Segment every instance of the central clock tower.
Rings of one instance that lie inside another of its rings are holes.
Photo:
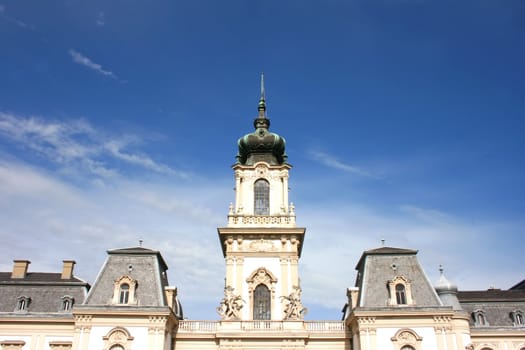
[[[217,228],[226,264],[226,271],[224,297],[217,309],[223,320],[299,320],[303,318],[306,311],[301,302],[301,291],[298,267],[305,232],[305,228],[296,227],[296,217],[294,207],[288,198],[288,179],[291,166],[287,161],[284,138],[269,131],[270,121],[266,115],[266,106],[263,75],[261,78],[261,95],[258,106],[258,114],[253,123],[255,131],[239,138],[237,160],[233,167],[235,178],[235,204],[230,204],[227,227]]]

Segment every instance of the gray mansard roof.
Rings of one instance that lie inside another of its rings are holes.
[[[28,272],[24,278],[12,278],[12,272],[0,272],[0,312],[3,316],[30,317],[47,317],[71,315],[71,311],[65,312],[61,310],[63,300],[64,296],[73,298],[73,304],[81,304],[84,300],[90,285],[88,283],[75,277],[64,279],[61,278],[61,273],[52,273]],[[31,299],[26,312],[15,311],[19,297],[26,297]]]
[[[488,328],[495,327],[499,328],[504,327],[515,327],[512,315],[513,312],[520,311],[525,315],[525,289],[518,289],[514,287],[508,290],[492,289],[481,291],[458,291],[458,298],[461,305],[464,310],[473,316],[476,311],[482,311],[488,324],[482,328]],[[471,317],[471,326],[476,327],[480,327],[474,323],[474,317]]]
[[[443,305],[436,292],[418,261],[417,256],[417,250],[405,249],[389,247],[382,247],[366,251],[362,255],[356,267],[358,273],[356,285],[359,289],[359,294],[358,307],[371,308],[384,308],[388,307],[389,292],[388,291],[388,282],[397,277],[402,277],[407,278],[411,286],[412,296],[414,302],[413,307],[442,307]]]
[[[166,271],[168,267],[161,255],[160,252],[141,247],[132,247],[134,248],[117,249],[108,251],[108,256],[98,276],[85,301],[84,306],[108,306],[112,305],[115,281],[124,276],[128,276],[137,282],[135,295],[137,303],[132,306],[141,307],[163,307],[167,305],[164,292],[164,288],[168,286],[168,281]]]

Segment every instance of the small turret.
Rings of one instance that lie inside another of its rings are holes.
[[[438,295],[445,306],[452,306],[454,310],[462,310],[461,306],[457,297],[457,293],[458,289],[456,285],[448,281],[444,274],[444,270],[441,264],[439,269],[440,273],[440,277],[438,281],[435,286],[435,289]]]

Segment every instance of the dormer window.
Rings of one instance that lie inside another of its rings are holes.
[[[63,298],[62,296],[61,311],[66,312],[70,311],[72,307],[74,302],[74,298],[70,296],[64,296]]]
[[[398,305],[402,305],[407,304],[406,292],[404,284],[403,284],[400,283],[395,285],[396,299]]]
[[[269,193],[270,187],[269,182],[264,179],[258,179],[254,184],[254,215],[269,215],[269,208],[270,204],[269,199]]]
[[[114,288],[113,301],[112,299],[113,304],[128,305],[133,304],[133,305],[137,303],[136,298],[137,281],[131,278],[130,276],[124,275],[115,281]]]
[[[15,310],[17,312],[27,312],[31,300],[29,297],[25,296],[22,296],[17,299],[17,302]]]
[[[387,287],[389,292],[389,298],[387,302],[388,305],[397,305],[401,306],[408,305],[413,305],[414,303],[411,292],[411,281],[405,277],[401,276],[397,276],[392,280],[388,281]]]
[[[128,304],[129,298],[129,289],[130,289],[128,284],[125,283],[120,285],[119,298],[119,304]]]
[[[472,316],[475,326],[481,327],[486,326],[488,326],[488,323],[486,318],[485,313],[483,310],[475,310],[472,314]]]
[[[510,315],[514,325],[515,326],[523,327],[525,325],[524,321],[525,320],[524,315],[524,314],[521,310],[516,310],[512,312],[511,313]]]

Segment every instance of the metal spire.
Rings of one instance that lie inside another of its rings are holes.
[[[259,116],[260,117],[265,117],[266,106],[265,101],[264,79],[264,74],[262,71],[261,76],[261,94],[260,99],[258,104]]]

